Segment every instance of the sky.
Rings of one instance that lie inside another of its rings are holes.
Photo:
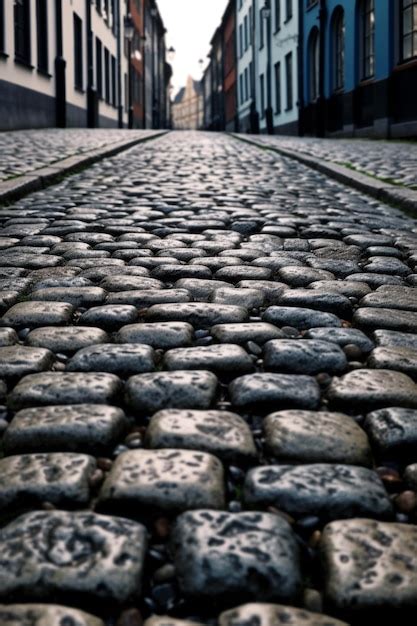
[[[228,0],[156,0],[167,32],[166,37],[167,48],[173,46],[176,52],[175,57],[171,62],[174,72],[172,82],[174,89],[174,94],[184,85],[189,74],[196,80],[201,78],[202,72],[199,63],[200,58],[204,60],[203,69],[207,63],[207,55],[210,49],[210,41],[216,29],[219,25]]]

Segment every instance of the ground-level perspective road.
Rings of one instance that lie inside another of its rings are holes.
[[[206,624],[212,626],[364,626],[386,617],[393,623],[414,625],[417,591],[417,222],[408,214],[277,153],[220,133],[172,132],[106,158],[58,182],[0,207],[0,396],[1,457],[0,462],[0,625],[14,626],[149,626]],[[399,184],[414,187],[412,166]],[[67,149],[77,155],[82,149],[74,143]]]

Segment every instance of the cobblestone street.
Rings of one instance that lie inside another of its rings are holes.
[[[293,160],[219,133],[171,133],[134,147],[0,209],[0,424],[2,452],[0,460],[0,626],[143,626],[311,626],[368,626],[385,618],[402,626],[415,624],[417,588],[417,222],[403,212],[341,184]],[[415,148],[393,143],[391,156],[371,143],[380,160],[358,142],[312,142],[294,150],[315,151],[410,187],[417,186]],[[52,146],[45,144],[28,164],[34,169],[84,149],[78,139],[66,145],[64,135]],[[106,134],[82,132],[85,148],[106,144]],[[8,156],[0,156],[4,178],[22,173]],[[403,177],[396,174],[404,157]]]

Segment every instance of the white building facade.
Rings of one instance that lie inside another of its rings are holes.
[[[123,85],[128,74],[128,60],[124,43],[123,22],[127,9],[127,0],[0,0],[0,130],[57,126],[64,127],[122,127],[127,125],[128,115],[125,91]]]
[[[297,134],[299,122],[299,80],[298,76],[299,58],[299,0],[236,0],[237,26],[238,110],[240,132],[255,132],[281,134]]]

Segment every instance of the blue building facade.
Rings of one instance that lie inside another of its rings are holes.
[[[299,0],[303,5],[300,26],[303,53],[301,65],[303,92],[300,104],[301,126],[304,134],[318,135],[392,137],[417,136],[417,0]]]

